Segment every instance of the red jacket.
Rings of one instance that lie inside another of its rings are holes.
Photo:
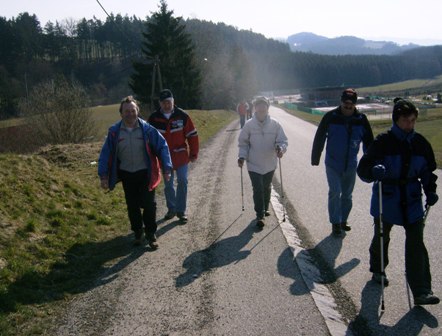
[[[199,141],[197,131],[189,115],[179,108],[175,106],[172,114],[168,120],[160,110],[159,110],[150,115],[148,122],[153,126],[161,133],[166,140],[168,145],[172,160],[173,168],[176,169],[184,165],[189,163],[190,159],[197,159],[199,150]]]

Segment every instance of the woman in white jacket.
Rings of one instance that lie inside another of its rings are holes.
[[[264,226],[264,217],[270,215],[268,210],[269,206],[271,190],[271,183],[278,159],[282,157],[286,150],[288,145],[287,138],[282,127],[278,121],[269,116],[269,109],[270,103],[266,97],[256,97],[253,103],[255,110],[253,117],[245,124],[240,133],[238,143],[239,150],[238,161],[238,166],[242,168],[245,160],[247,163],[247,167],[253,188],[254,209],[256,213],[257,226],[261,228]]]

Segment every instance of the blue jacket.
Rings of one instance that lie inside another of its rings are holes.
[[[437,168],[434,153],[430,144],[423,136],[416,132],[406,133],[394,124],[391,130],[378,136],[360,161],[357,170],[359,177],[364,181],[369,183],[374,181],[371,168],[380,163],[386,167],[386,176],[382,181],[383,219],[387,222],[399,225],[418,222],[423,218],[424,213],[422,201],[422,188],[425,194],[436,191],[436,184],[437,176],[432,172]],[[374,183],[371,204],[371,216],[379,217],[379,194],[378,183]]]
[[[373,134],[369,123],[365,115],[355,110],[354,114],[348,117],[343,115],[340,106],[326,113],[322,119],[315,134],[311,157],[311,165],[319,165],[320,157],[327,139],[325,164],[339,173],[345,172],[349,169],[355,170],[357,166],[357,155],[362,141],[364,153],[373,140]]]
[[[161,177],[160,171],[159,158],[164,172],[172,170],[172,162],[167,144],[163,136],[152,126],[138,117],[139,124],[142,129],[143,136],[146,146],[145,156],[148,164],[148,168],[149,182],[148,189],[153,190],[160,183]],[[116,152],[120,129],[122,122],[121,120],[109,128],[108,135],[104,143],[99,157],[98,166],[98,175],[102,178],[108,178],[109,188],[112,191],[119,180],[118,175],[118,171],[119,161],[118,163]]]

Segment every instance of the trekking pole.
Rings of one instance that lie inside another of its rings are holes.
[[[240,170],[241,174],[240,172],[241,180],[241,189],[242,205],[242,211],[244,211],[244,199],[243,182],[243,167],[241,166]]]
[[[383,235],[383,218],[382,197],[382,183],[379,179],[378,183],[379,195],[379,227],[380,243],[381,265],[381,313],[385,310],[384,299],[384,280],[385,276],[384,263],[384,256]]]
[[[285,207],[285,200],[283,186],[282,171],[281,158],[278,158],[279,160],[280,181],[281,187],[281,196],[282,202],[283,218],[283,222],[287,221],[286,220]],[[277,147],[278,152],[281,151],[281,148],[278,144]]]

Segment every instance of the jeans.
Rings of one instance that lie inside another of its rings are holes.
[[[257,218],[262,219],[264,218],[265,211],[269,210],[269,205],[271,193],[271,184],[274,173],[274,171],[267,173],[262,175],[254,172],[249,171],[249,175],[252,183],[253,191],[254,209],[256,213]]]
[[[424,243],[423,237],[424,225],[422,221],[405,225],[404,226],[406,236],[405,245],[405,262],[406,276],[412,292],[414,296],[431,293],[431,277],[428,253]],[[370,271],[378,273],[381,272],[381,268],[380,237],[379,233],[380,229],[380,223],[378,218],[374,218],[374,235],[369,249],[370,255]],[[383,221],[383,249],[384,269],[389,264],[388,252],[388,248],[390,240],[390,234],[393,224]]]
[[[340,173],[336,172],[333,168],[326,166],[326,174],[329,187],[328,200],[329,221],[333,224],[343,223],[347,222],[348,217],[352,207],[352,193],[354,188],[356,175],[356,170],[347,170],[346,172]]]
[[[188,182],[187,178],[188,172],[188,164],[182,166],[171,172],[171,177],[169,181],[164,181],[165,186],[164,190],[166,199],[167,206],[170,211],[185,213],[186,209],[187,199],[187,188]],[[175,173],[176,171],[177,183],[176,192],[174,186],[174,181]]]
[[[144,222],[144,229],[147,234],[155,233],[157,229],[156,218],[156,211],[155,190],[149,191],[148,188],[149,179],[147,170],[141,170],[133,173],[121,170],[118,173],[121,179],[125,196],[128,214],[132,230],[136,232],[142,230]],[[140,209],[144,209],[143,213]]]

